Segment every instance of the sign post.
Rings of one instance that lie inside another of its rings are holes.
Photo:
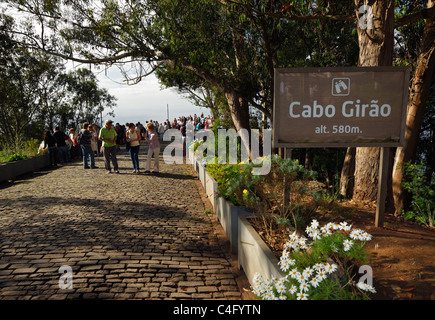
[[[311,68],[275,69],[274,107],[273,114],[273,148],[281,148],[286,151],[290,148],[335,147],[381,147],[376,217],[375,226],[382,226],[384,215],[388,166],[389,148],[403,146],[406,118],[406,109],[408,98],[409,68],[403,67],[350,67],[348,68]]]

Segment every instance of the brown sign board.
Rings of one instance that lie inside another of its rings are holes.
[[[394,147],[403,145],[408,97],[409,69],[405,67],[351,67],[347,68],[314,68],[292,69],[275,69],[274,107],[273,114],[273,148],[318,147]]]

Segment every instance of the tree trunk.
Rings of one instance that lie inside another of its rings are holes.
[[[373,1],[363,1],[371,6],[373,14],[373,25],[365,29],[358,27],[359,49],[359,67],[380,66],[391,66],[393,57],[394,31],[394,4],[393,0],[375,0]],[[376,201],[377,194],[380,148],[357,148],[355,162],[355,179],[353,199]]]
[[[310,148],[306,148],[305,151],[305,161],[304,165],[305,169],[310,170],[312,170],[312,166],[313,158],[312,153],[309,151],[311,150]]]
[[[232,118],[236,130],[245,129],[250,130],[249,115],[249,108],[248,104],[244,102],[242,98],[232,89],[225,89],[225,95],[227,99]]]
[[[340,184],[340,195],[346,198],[352,198],[353,194],[354,186],[354,181],[355,161],[356,147],[348,147],[347,150],[342,169],[341,173]]]
[[[422,122],[425,112],[426,104],[432,82],[435,65],[435,23],[434,19],[427,19],[422,42],[421,52],[419,56],[415,73],[412,82],[407,109],[407,114],[405,136],[404,146],[397,148],[394,164],[393,173],[393,193],[396,216],[400,215],[406,204],[406,195],[402,187],[403,174],[402,171],[403,166],[406,162],[415,161],[417,146]],[[434,0],[428,0],[428,8],[434,7]]]

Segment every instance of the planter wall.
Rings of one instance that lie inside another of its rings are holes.
[[[205,169],[205,188],[206,194],[210,201],[212,205],[214,210],[216,211],[216,205],[218,188],[218,184]]]
[[[263,277],[268,279],[276,277],[280,278],[285,276],[279,268],[278,265],[279,260],[273,253],[267,245],[261,238],[249,221],[250,215],[240,215],[238,224],[239,228],[238,233],[238,260],[239,268],[244,271],[251,284],[254,277],[257,272],[261,274]]]
[[[212,204],[217,218],[225,232],[229,240],[232,253],[237,254],[239,268],[244,271],[249,281],[252,283],[254,277],[257,272],[261,274],[266,278],[279,277],[285,276],[278,267],[278,259],[261,238],[249,221],[249,217],[252,217],[252,213],[248,212],[245,208],[235,206],[230,202],[221,197],[217,197],[217,191],[218,183],[214,180],[203,166],[199,160],[195,159],[194,164],[194,168],[197,173],[206,193]]]
[[[48,154],[34,157],[30,157],[26,159],[5,163],[0,164],[0,182],[8,181],[8,180],[17,178],[19,176],[39,170],[49,165],[49,159]]]
[[[222,226],[230,242],[232,252],[238,254],[239,226],[239,216],[248,214],[250,213],[243,208],[235,206],[230,202],[221,197],[216,199],[216,210],[215,210],[218,220]]]
[[[205,190],[206,186],[205,175],[206,170],[204,166],[202,165],[201,161],[197,160],[197,170],[199,179],[201,182]]]

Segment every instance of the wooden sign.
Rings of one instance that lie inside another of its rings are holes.
[[[322,68],[290,69],[275,69],[275,83],[273,121],[273,148],[316,147],[347,147],[351,146],[364,147],[394,147],[403,145],[404,133],[408,95],[409,69],[402,67],[368,67],[360,68]]]

